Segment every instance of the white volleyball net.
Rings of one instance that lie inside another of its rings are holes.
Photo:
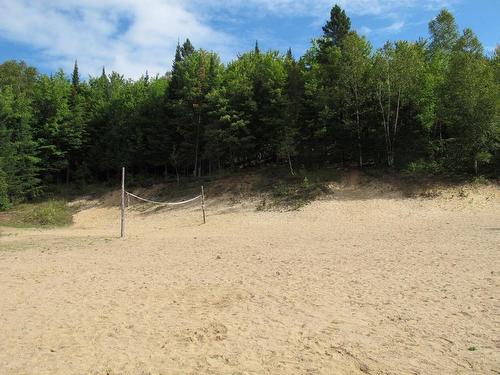
[[[127,204],[130,205],[130,198],[133,198],[146,203],[162,206],[179,206],[188,204],[202,199],[202,195],[201,194],[193,198],[188,199],[183,201],[174,202],[158,201],[147,199],[134,194],[127,191],[125,191],[125,194],[127,198]]]
[[[125,234],[125,217],[126,207],[129,207],[131,204],[131,198],[139,201],[143,203],[150,204],[162,207],[169,206],[173,207],[187,205],[194,202],[198,201],[201,205],[203,224],[207,223],[206,222],[205,205],[205,200],[204,189],[201,185],[201,194],[198,195],[192,198],[181,201],[172,202],[164,201],[158,201],[150,199],[145,198],[130,192],[125,189],[125,167],[123,167],[122,170],[121,200],[120,207],[121,214],[120,227],[120,237],[123,238]]]

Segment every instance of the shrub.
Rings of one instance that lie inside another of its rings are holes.
[[[6,178],[6,176],[2,169],[0,169],[0,211],[7,209],[10,205],[10,203],[8,195],[8,188]]]
[[[10,226],[31,227],[51,227],[68,225],[72,223],[72,217],[74,212],[73,208],[67,206],[66,201],[56,200],[51,200],[45,202],[29,204],[24,204],[14,207],[8,214],[8,219],[2,222],[2,224]]]
[[[403,173],[410,174],[438,174],[440,171],[440,167],[438,163],[434,161],[417,160],[409,163]]]

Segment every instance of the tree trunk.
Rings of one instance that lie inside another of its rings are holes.
[[[359,166],[362,170],[363,164],[362,150],[361,133],[361,127],[360,122],[359,109],[356,109],[357,123],[357,140],[358,144],[359,160]]]
[[[290,152],[287,151],[287,155],[289,166],[290,172],[292,176],[295,176],[295,172],[294,172],[291,159]]]
[[[386,151],[387,163],[389,167],[392,167],[392,162],[393,158],[391,158],[391,152],[392,148],[391,143],[389,119],[389,113],[386,118],[384,106],[382,100],[382,90],[380,86],[379,85],[378,95],[379,103],[381,111],[384,130],[385,140]]]
[[[394,166],[394,151],[391,149],[388,156],[388,163],[389,167],[393,168]]]
[[[363,168],[363,164],[362,149],[361,139],[358,135],[358,142],[359,160],[359,166],[361,170]]]
[[[361,127],[360,120],[359,103],[358,92],[357,87],[354,87],[355,100],[356,104],[356,118],[357,138],[358,145],[359,159],[359,168],[362,169],[363,165],[362,151],[361,138]]]
[[[442,125],[440,121],[439,122],[439,135],[440,147],[440,151],[438,152],[442,153],[443,145],[442,129]]]
[[[198,117],[198,121],[196,129],[196,136],[195,155],[195,163],[194,167],[193,176],[196,177],[198,172],[198,159],[199,139],[199,131],[201,120],[201,112],[199,112]]]
[[[478,173],[478,162],[476,158],[474,161],[475,176],[476,175],[477,177]]]
[[[198,140],[196,141],[195,154],[195,159],[193,172],[193,176],[195,177],[197,176],[197,172],[198,166],[197,168],[198,160]]]

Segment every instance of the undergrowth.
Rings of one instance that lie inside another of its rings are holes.
[[[270,194],[263,198],[258,209],[260,210],[279,209],[296,210],[313,201],[322,195],[330,193],[326,183],[329,179],[322,175],[312,173],[310,177],[300,173],[296,176],[278,180],[274,186]]]
[[[19,227],[56,227],[70,225],[73,221],[73,215],[76,209],[67,205],[66,201],[62,200],[49,200],[44,202],[20,204],[5,212],[0,217],[0,225],[4,226]]]

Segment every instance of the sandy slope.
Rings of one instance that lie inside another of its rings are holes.
[[[209,373],[412,374],[499,374],[500,368],[500,202],[497,190],[490,196],[444,199],[369,199],[320,201],[294,212],[259,212],[241,205],[227,208],[221,203],[210,202],[207,225],[200,226],[200,214],[196,207],[147,213],[128,213],[126,240],[117,239],[118,219],[116,208],[94,208],[78,213],[74,227],[55,230],[3,230],[0,244],[0,280],[0,374],[162,374]]]

